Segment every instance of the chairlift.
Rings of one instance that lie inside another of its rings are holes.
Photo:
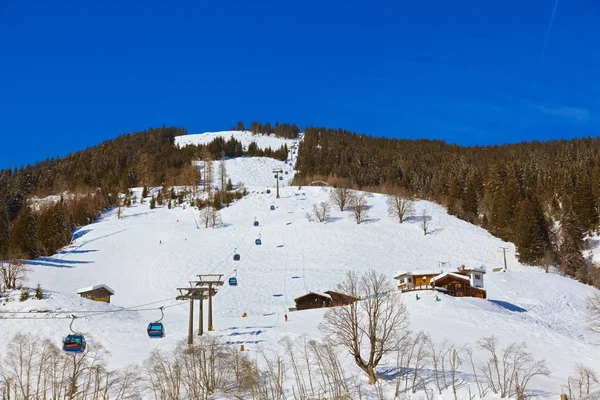
[[[259,222],[255,220],[254,222],[254,226],[256,227],[259,226]]]
[[[283,176],[280,176],[279,179],[281,182],[283,180]]]
[[[268,188],[266,191],[267,194],[270,194],[271,192],[270,188],[269,190]]]
[[[72,326],[74,321],[76,317],[72,314],[72,321],[71,319],[70,329],[72,333],[66,336],[63,340],[63,351],[73,353],[83,353],[86,348],[86,343],[85,339],[83,335],[72,330]]]
[[[273,205],[271,205],[270,208],[270,210],[275,210],[275,206]]]
[[[260,245],[262,244],[260,236],[259,238],[255,239],[255,243],[256,245]]]
[[[161,318],[157,321],[149,323],[147,330],[148,336],[151,338],[163,338],[165,335],[165,330],[163,325],[161,322],[164,317],[164,313],[163,311],[164,307],[160,307],[161,314]]]
[[[240,254],[236,254],[238,253],[234,254],[233,259],[235,261],[240,261],[241,257],[240,258]]]

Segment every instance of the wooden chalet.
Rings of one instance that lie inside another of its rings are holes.
[[[472,286],[470,277],[464,274],[458,273],[448,272],[439,275],[433,278],[432,283],[433,289],[452,296],[459,297],[471,297],[486,298],[486,291],[481,287],[476,287]]]
[[[431,285],[430,285],[432,278],[442,273],[444,271],[417,271],[413,272],[400,272],[393,278],[399,280],[398,287],[402,292],[416,290],[424,290],[431,289]]]
[[[341,306],[351,304],[359,299],[357,298],[333,291],[327,291],[325,292],[310,292],[304,295],[294,299],[297,310]]]
[[[419,290],[436,290],[457,297],[471,297],[486,298],[486,293],[483,282],[483,276],[486,270],[482,268],[468,268],[463,265],[457,270],[450,272],[420,271],[398,273],[394,278],[399,280],[398,289],[403,292]]]
[[[79,289],[77,292],[81,297],[92,300],[102,302],[110,303],[110,297],[115,294],[113,290],[108,286],[104,284],[95,285],[95,286]]]

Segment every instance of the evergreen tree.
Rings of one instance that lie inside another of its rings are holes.
[[[13,227],[11,234],[11,243],[10,252],[14,257],[32,259],[38,257],[40,254],[38,241],[37,222],[36,216],[31,210],[29,206],[24,206],[14,220]]]
[[[577,218],[570,201],[566,201],[564,207],[564,213],[561,222],[561,242],[559,252],[561,270],[565,273],[574,276],[580,275],[585,272],[586,264],[582,254],[583,244],[583,232],[579,225]]]
[[[233,185],[230,177],[227,182],[226,190],[229,191],[233,190]]]
[[[35,290],[35,295],[34,295],[36,299],[41,300],[43,299],[43,291],[40,283],[38,283]]]
[[[545,254],[546,248],[546,243],[548,242],[546,221],[545,221],[541,207],[536,198],[532,199],[526,198],[519,203],[515,221],[514,234],[514,241],[519,253],[519,260],[526,265],[532,265],[540,263]]]
[[[587,176],[581,176],[572,191],[568,191],[573,193],[573,209],[582,226],[585,231],[593,229],[598,222],[597,202],[592,191],[592,184],[591,179]]]
[[[0,198],[0,260],[4,260],[8,259],[9,254],[10,242],[10,225],[9,221],[5,202]]]
[[[469,181],[465,190],[462,196],[462,210],[463,218],[471,223],[475,223],[478,219],[478,192],[479,186],[477,177],[472,177]]]
[[[163,191],[161,190],[160,189],[157,195],[156,201],[159,206],[162,206],[163,204]]]
[[[172,201],[170,198],[168,201],[168,209],[171,209],[172,207]]]
[[[41,212],[39,217],[38,234],[40,253],[47,256],[54,254],[62,247],[70,243],[71,235],[70,225],[64,205],[62,200],[54,205],[50,206]]]
[[[156,206],[156,199],[153,195],[150,201],[150,209],[154,209]]]
[[[142,199],[145,199],[148,195],[148,187],[146,186],[143,187],[142,195]]]

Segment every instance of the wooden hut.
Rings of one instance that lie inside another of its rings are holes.
[[[351,304],[359,299],[342,293],[331,291],[324,292],[310,292],[304,295],[294,299],[296,305],[296,309],[299,310],[328,307],[341,306]]]
[[[486,298],[486,291],[481,287],[475,287],[471,285],[471,277],[457,273],[447,272],[449,273],[444,273],[432,278],[431,284],[433,285],[433,289],[452,296],[459,297],[471,297]]]
[[[110,296],[114,295],[114,291],[108,286],[104,284],[101,284],[93,286],[80,289],[76,292],[82,297],[91,300],[103,302],[110,303]]]

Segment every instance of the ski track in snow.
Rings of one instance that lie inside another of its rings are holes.
[[[349,213],[332,207],[330,222],[309,223],[305,215],[316,204],[329,199],[329,188],[288,186],[294,172],[289,164],[266,158],[240,158],[225,161],[228,173],[234,183],[244,182],[250,194],[221,211],[225,225],[217,229],[198,229],[191,208],[161,206],[151,211],[148,202],[123,209],[120,220],[112,210],[96,222],[80,229],[76,242],[38,265],[32,262],[29,285],[42,284],[49,298],[42,300],[12,301],[0,307],[2,313],[37,309],[70,310],[113,310],[168,299],[149,307],[167,306],[164,319],[166,338],[153,341],[146,336],[146,323],[159,319],[161,311],[119,312],[75,320],[74,328],[85,334],[89,346],[102,344],[110,354],[109,365],[113,368],[143,362],[154,348],[171,349],[187,337],[188,302],[176,301],[177,287],[185,287],[201,273],[223,273],[225,280],[237,271],[238,287],[222,286],[214,299],[214,334],[239,347],[242,343],[250,353],[262,348],[277,349],[283,336],[321,338],[318,327],[325,310],[287,312],[287,307],[294,307],[294,298],[311,291],[334,290],[348,270],[362,272],[372,268],[387,275],[395,288],[393,277],[398,270],[437,270],[440,261],[450,262],[449,271],[462,265],[487,267],[484,280],[489,300],[441,296],[442,302],[433,301],[434,292],[420,291],[421,300],[415,301],[415,293],[395,293],[393,298],[408,304],[412,331],[425,330],[439,344],[446,338],[451,344],[476,346],[477,339],[494,334],[502,347],[514,341],[524,341],[536,358],[545,358],[553,375],[535,378],[531,386],[555,397],[578,361],[600,370],[600,341],[586,326],[586,298],[598,290],[570,279],[519,264],[514,257],[514,245],[494,237],[484,230],[448,215],[443,207],[426,201],[416,202],[414,217],[401,224],[388,216],[384,195],[374,194],[367,198],[370,205],[367,222],[357,226]],[[63,316],[52,319],[36,320],[0,320],[0,329],[6,334],[27,331],[49,338],[58,344],[69,331],[70,319]],[[85,300],[76,295],[77,288],[104,283],[116,290],[110,305]],[[274,167],[290,171],[280,183],[281,199],[275,199]],[[424,236],[418,220],[424,208],[431,217],[431,234]],[[499,246],[509,247],[507,272],[493,273],[492,268],[502,266],[502,254],[496,251]],[[466,362],[460,368],[466,380],[472,372]],[[348,359],[348,372],[361,375]],[[240,262],[232,260],[235,249],[241,256]],[[390,365],[381,364],[381,372],[394,365],[390,358]],[[182,144],[198,138],[190,137],[176,142]],[[260,246],[253,244],[259,234],[262,241]],[[0,353],[5,351],[5,342],[0,345]],[[252,226],[255,218],[260,222],[258,227]],[[290,322],[283,322],[286,311]]]

